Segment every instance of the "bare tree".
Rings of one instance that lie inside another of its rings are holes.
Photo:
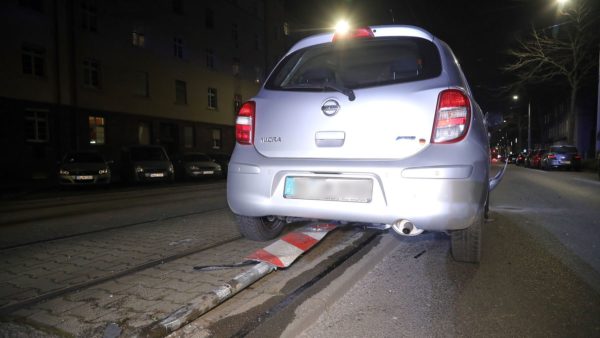
[[[533,27],[530,34],[527,38],[517,40],[518,47],[508,52],[515,60],[503,69],[518,76],[514,87],[524,87],[539,83],[546,83],[558,79],[565,79],[570,89],[569,108],[567,119],[568,128],[567,137],[569,143],[575,143],[576,137],[576,119],[575,106],[578,93],[582,86],[585,79],[591,75],[591,71],[596,66],[594,49],[597,36],[594,28],[595,18],[589,8],[583,1],[579,1],[563,12],[562,17],[565,21],[560,24],[540,30]]]

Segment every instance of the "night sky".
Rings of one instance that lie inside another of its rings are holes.
[[[504,109],[510,100],[504,93],[499,94],[499,88],[510,82],[510,75],[504,73],[500,68],[511,59],[507,56],[508,49],[515,46],[515,38],[528,34],[532,24],[537,28],[550,26],[560,21],[556,0],[398,0],[394,1],[374,0],[289,0],[286,9],[293,21],[290,26],[292,32],[305,32],[314,29],[330,27],[340,18],[346,18],[355,25],[404,24],[422,27],[449,44],[457,56],[478,101],[484,110],[498,111]]]

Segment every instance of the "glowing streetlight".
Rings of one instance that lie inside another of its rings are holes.
[[[519,98],[519,96],[517,95],[513,95],[512,99],[515,101],[517,101]]]

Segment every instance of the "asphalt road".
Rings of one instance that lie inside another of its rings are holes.
[[[490,337],[518,336],[539,337],[600,337],[600,185],[593,173],[547,172],[511,166],[502,183],[492,194],[491,219],[484,226],[482,262],[478,265],[456,263],[450,258],[448,237],[443,234],[427,234],[414,238],[388,236],[374,249],[332,283],[298,307],[282,335],[310,337],[424,337],[451,336]],[[346,278],[354,285],[341,295],[331,289]],[[368,272],[364,274],[351,273],[361,267]],[[322,310],[316,315],[311,311],[316,305]]]

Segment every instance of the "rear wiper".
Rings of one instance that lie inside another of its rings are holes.
[[[334,82],[324,82],[318,85],[314,84],[303,84],[305,83],[290,85],[282,86],[283,89],[331,89],[339,92],[347,96],[350,101],[354,101],[356,97],[352,89],[344,87],[344,86]]]
[[[349,96],[348,97],[350,101],[354,101],[356,97],[352,89],[343,86],[335,82],[327,82],[323,83],[323,88],[336,90],[337,91],[347,96]]]

